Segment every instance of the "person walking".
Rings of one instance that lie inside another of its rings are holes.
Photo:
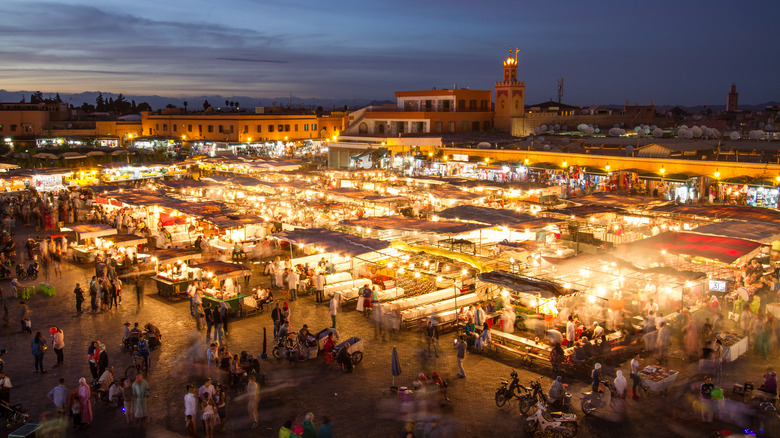
[[[76,309],[79,314],[83,312],[82,307],[82,305],[84,301],[84,292],[79,283],[77,283],[75,287],[73,292],[76,298]]]
[[[134,412],[133,405],[134,407],[133,390],[132,385],[129,379],[125,379],[123,382],[123,386],[122,390],[124,405],[124,409],[126,420],[128,424],[132,422]]]
[[[55,331],[52,336],[52,343],[55,354],[56,354],[57,362],[54,367],[62,366],[64,359],[63,350],[65,345],[64,338],[64,333],[62,329],[56,326],[51,328]]]
[[[31,316],[32,312],[29,308],[26,302],[22,301],[18,304],[20,304],[20,322],[23,333],[32,334],[31,325]]]
[[[68,407],[69,395],[69,391],[65,385],[65,381],[64,377],[59,379],[59,384],[49,391],[47,395],[48,398],[55,406],[57,408],[58,416],[62,417],[65,416]]]
[[[219,311],[222,323],[222,330],[224,335],[227,336],[228,334],[228,322],[229,314],[228,310],[229,310],[227,303],[223,301],[219,305]]]
[[[336,292],[333,296],[330,301],[329,308],[329,314],[332,320],[332,328],[336,329],[336,319],[339,309],[341,301],[341,296],[340,292]]]
[[[138,354],[142,356],[144,360],[145,368],[148,374],[149,370],[149,355],[150,351],[149,349],[149,345],[146,334],[143,334],[140,339],[138,343]]]
[[[80,425],[90,425],[93,419],[92,406],[90,400],[91,394],[91,390],[85,378],[79,378],[79,385],[77,391],[80,408]]]
[[[211,341],[211,334],[214,327],[214,322],[213,311],[214,311],[209,303],[206,303],[203,310],[207,329],[206,330],[206,341],[209,342]],[[217,339],[216,332],[214,337],[215,341]]]
[[[137,376],[135,381],[132,386],[134,409],[134,418],[138,421],[144,421],[149,417],[148,404],[148,399],[150,395],[150,389],[148,383],[140,372]]]
[[[438,339],[439,337],[438,328],[429,320],[426,327],[424,332],[427,340],[428,348],[428,355],[431,356],[433,351],[436,357],[439,357],[438,350]]]
[[[199,401],[197,395],[197,388],[194,387],[194,385],[188,384],[186,387],[187,392],[184,397],[184,413],[185,419],[188,417],[194,418],[197,416],[197,412]]]
[[[140,276],[136,278],[135,283],[136,294],[137,302],[137,308],[139,309],[143,307],[143,301],[144,291],[143,280]]]
[[[273,324],[273,339],[277,339],[278,334],[281,324],[282,317],[281,310],[279,307],[279,303],[277,302],[274,309],[272,310],[271,315],[272,320]]]
[[[97,368],[98,378],[103,375],[103,374],[108,368],[109,364],[109,360],[105,344],[99,342],[99,348],[97,352]]]
[[[98,298],[98,290],[99,286],[97,280],[97,276],[93,276],[89,286],[89,293],[91,301],[91,309],[94,314],[98,311],[97,296]]]
[[[324,275],[320,270],[315,278],[315,279],[316,301],[318,303],[324,302],[324,289],[326,281]]]
[[[259,387],[256,381],[256,377],[254,375],[250,375],[248,379],[248,383],[246,387],[247,409],[250,417],[253,421],[251,428],[257,428],[259,423],[258,407],[259,403]]]
[[[288,286],[290,299],[292,301],[297,301],[297,290],[299,281],[299,277],[297,273],[296,273],[294,269],[290,269],[286,279],[287,279]]]
[[[333,438],[330,419],[328,416],[323,416],[323,424],[319,428],[317,434],[317,438]]]
[[[214,340],[222,344],[223,330],[222,317],[220,312],[218,308],[212,308],[212,316],[214,327],[215,332],[214,336]]]
[[[463,360],[465,359],[465,355],[467,347],[466,341],[464,335],[460,335],[458,343],[456,345],[457,353],[458,377],[462,378],[466,378],[465,372],[463,368]]]
[[[701,405],[701,413],[702,421],[708,423],[713,423],[713,415],[714,407],[712,399],[712,392],[715,387],[709,376],[705,376],[704,383],[701,385],[700,390],[699,401]]]
[[[37,332],[35,336],[31,341],[31,351],[34,358],[35,373],[39,373],[43,374],[47,372],[43,364],[43,359],[45,351],[47,348],[47,343],[40,332]]]

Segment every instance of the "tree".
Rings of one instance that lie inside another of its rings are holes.
[[[96,110],[99,111],[104,111],[105,109],[105,103],[102,94],[102,92],[98,92],[100,93],[96,99]]]
[[[142,102],[137,105],[138,112],[146,111],[150,112],[153,111],[152,107],[146,102]]]
[[[211,104],[207,101],[209,100],[204,100],[204,101],[202,105],[203,109],[205,110],[211,107]]]
[[[42,92],[40,91],[34,91],[30,97],[30,103],[36,104],[44,102],[44,98]]]
[[[170,103],[166,105],[166,109],[175,108],[177,107],[173,104]]]
[[[231,106],[228,104],[230,104],[229,100],[225,100],[225,106],[227,107]]]
[[[62,101],[62,100],[59,93],[57,91],[55,98],[54,97],[54,102],[59,103],[63,102]]]
[[[185,113],[186,115],[187,111],[188,103],[189,102],[185,101],[184,100],[183,105]]]
[[[114,102],[114,109],[117,113],[122,114],[127,114],[131,110],[131,106],[129,102],[128,103],[122,93],[119,94]]]
[[[131,105],[130,109],[131,113],[137,113],[138,111],[138,109],[136,103],[133,98],[133,100],[131,100]]]

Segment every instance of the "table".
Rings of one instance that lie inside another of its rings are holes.
[[[726,362],[731,362],[737,359],[741,355],[747,352],[749,347],[748,338],[734,333],[719,333],[715,336],[722,341],[722,360]],[[734,343],[733,339],[740,339]],[[726,345],[731,342],[731,345]]]
[[[640,379],[644,388],[655,392],[662,393],[666,391],[676,380],[680,372],[673,370],[669,370],[659,366],[653,366],[651,367],[647,367],[639,372]],[[656,372],[649,372],[654,368]]]
[[[89,263],[94,262],[95,258],[95,249],[82,246],[72,246],[72,252],[73,260],[78,263]]]
[[[236,297],[226,300],[215,298],[204,294],[202,297],[202,301],[204,305],[208,302],[214,303],[218,305],[223,302],[227,304],[231,312],[238,312],[240,307],[240,300],[247,296],[242,294],[237,294]]]
[[[154,279],[157,283],[158,294],[169,299],[174,299],[186,294],[186,290],[190,281],[186,278],[177,281],[164,279],[160,277],[155,276]]]

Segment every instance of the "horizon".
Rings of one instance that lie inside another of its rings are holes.
[[[773,16],[764,2],[749,0],[736,11],[731,3],[699,5],[662,0],[644,8],[630,2],[607,1],[603,9],[582,3],[521,5],[510,1],[490,0],[478,5],[462,0],[418,3],[404,0],[391,4],[369,4],[348,0],[336,10],[320,3],[261,0],[228,0],[217,7],[202,0],[128,3],[112,0],[89,6],[78,0],[31,2],[10,0],[0,5],[0,34],[5,42],[0,81],[6,89],[41,91],[46,94],[76,94],[85,89],[121,89],[126,96],[158,96],[181,99],[212,95],[227,96],[240,94],[255,99],[279,99],[290,94],[304,96],[298,99],[365,100],[391,100],[395,91],[459,87],[493,91],[493,82],[501,79],[501,64],[510,46],[520,48],[518,79],[526,82],[527,103],[557,100],[557,78],[564,77],[564,102],[582,106],[640,104],[695,106],[724,104],[730,85],[736,82],[741,104],[754,105],[780,99],[780,86],[772,73],[780,67],[780,60],[767,55],[761,43],[767,39]]]

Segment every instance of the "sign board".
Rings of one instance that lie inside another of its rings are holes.
[[[469,155],[461,154],[453,154],[453,160],[456,161],[461,161],[468,162],[469,160]]]

